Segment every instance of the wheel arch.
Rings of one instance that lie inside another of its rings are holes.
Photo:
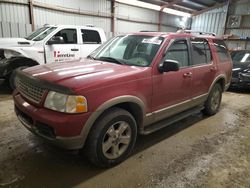
[[[36,61],[32,59],[25,57],[15,57],[11,58],[8,62],[8,71],[7,71],[9,75],[14,69],[15,69],[22,66],[27,66],[29,67],[38,65],[40,64]]]
[[[209,92],[207,93],[211,93],[210,92],[214,86],[215,84],[219,83],[222,89],[222,91],[224,91],[226,87],[225,88],[226,84],[226,76],[224,75],[220,75],[216,77],[212,83],[209,89]]]
[[[100,118],[102,114],[111,108],[116,107],[121,108],[130,112],[135,119],[137,124],[138,129],[142,126],[143,122],[143,118],[145,115],[145,106],[143,102],[140,98],[134,96],[126,95],[122,96],[116,97],[105,102],[98,107],[96,111],[91,114],[84,126],[81,132],[82,142],[82,146],[84,146],[84,144],[88,136],[96,121]]]

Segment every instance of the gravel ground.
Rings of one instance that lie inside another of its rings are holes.
[[[147,136],[139,136],[135,149],[131,157],[121,164],[111,169],[98,169],[90,165],[85,159],[80,157],[75,151],[65,151],[49,145],[26,130],[17,119],[13,111],[13,102],[9,91],[6,87],[0,86],[0,125],[1,129],[0,134],[0,187],[82,187],[86,188],[103,187],[116,187],[120,188],[137,187],[175,188],[196,187],[218,188],[222,187],[233,188],[250,188],[250,91],[227,92],[223,94],[223,99],[221,108],[218,114],[211,117],[205,117],[201,114],[197,114],[172,125],[160,131]]]

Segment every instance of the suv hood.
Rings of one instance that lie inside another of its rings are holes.
[[[84,59],[84,60],[77,62],[55,63],[46,65],[42,65],[29,68],[23,71],[41,80],[45,80],[49,82],[53,83],[67,87],[76,91],[83,89],[94,89],[115,84],[117,84],[128,81],[127,76],[129,76],[134,75],[133,79],[147,77],[149,75],[145,74],[146,70],[151,69],[150,67],[141,67],[122,65],[106,62],[91,60]]]
[[[33,41],[27,40],[24,38],[0,38],[0,48],[5,47],[12,47],[25,46],[29,46],[33,44],[35,42]]]

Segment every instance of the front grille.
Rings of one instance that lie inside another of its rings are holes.
[[[240,77],[243,81],[250,82],[250,75],[248,74],[241,74]]]
[[[37,84],[27,79],[23,78],[16,77],[15,84],[16,82],[16,86],[21,94],[23,96],[29,100],[37,104],[39,104],[41,102],[43,94],[44,94],[45,91],[46,90],[38,86],[38,82]]]

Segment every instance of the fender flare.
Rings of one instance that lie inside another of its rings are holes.
[[[226,83],[226,76],[222,74],[221,74],[217,76],[212,83],[209,89],[208,94],[209,94],[212,89],[217,82],[221,79],[225,80],[224,81],[224,84],[222,90],[224,91]]]
[[[82,129],[81,134],[82,142],[82,146],[84,146],[84,145],[89,133],[94,125],[96,121],[101,115],[104,111],[114,106],[119,104],[128,102],[137,104],[141,108],[143,113],[143,117],[145,117],[145,106],[143,102],[140,98],[133,96],[129,95],[125,95],[123,96],[119,96],[111,99],[103,103],[99,106],[95,112],[93,112],[86,122]]]
[[[9,59],[8,58],[6,68],[7,72],[6,70],[6,75],[8,75],[15,69],[22,66],[27,66],[31,67],[32,66],[39,65],[39,63],[32,59],[25,57],[14,57]]]

